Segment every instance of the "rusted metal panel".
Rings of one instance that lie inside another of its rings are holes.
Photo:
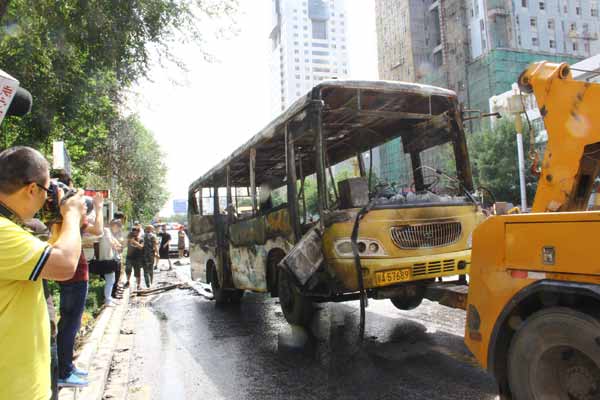
[[[266,220],[265,224],[266,230],[266,237],[269,239],[273,239],[278,237],[282,237],[286,238],[290,241],[293,241],[293,233],[291,225],[290,226],[289,212],[287,208],[282,208],[266,215]]]
[[[193,241],[194,237],[202,235],[206,233],[214,232],[215,228],[214,217],[212,216],[208,216],[192,215],[190,219],[190,232],[192,236]]]
[[[265,217],[262,216],[257,217],[237,222],[229,227],[229,237],[231,245],[236,246],[265,245],[267,237],[266,234]]]
[[[339,189],[340,209],[359,208],[366,206],[369,202],[369,191],[367,178],[359,177],[357,178],[352,178],[343,180],[338,183]]]
[[[323,223],[326,228],[334,224],[339,223],[349,222],[354,220],[356,216],[356,210],[332,210],[334,211],[329,211],[323,214],[322,219],[323,219]]]
[[[258,207],[257,206],[257,193],[255,169],[256,167],[256,149],[251,147],[250,152],[250,163],[249,167],[250,177],[251,199],[252,203],[252,208],[253,216],[257,214]]]
[[[285,137],[287,180],[287,191],[290,225],[292,229],[293,241],[296,242],[300,239],[301,235],[300,228],[300,222],[298,210],[297,193],[296,159],[294,146],[296,146],[286,123],[285,130]]]
[[[328,210],[327,201],[327,185],[325,171],[325,162],[326,146],[323,135],[322,118],[322,113],[323,107],[322,105],[318,107],[314,116],[313,125],[313,129],[315,133],[314,138],[314,142],[315,154],[317,163],[316,168],[318,202],[317,200],[319,215],[323,215],[324,210]]]
[[[421,162],[420,153],[416,152],[410,153],[412,166],[413,176],[415,191],[419,192],[424,190],[424,179],[422,170],[421,166],[422,166]]]
[[[193,280],[198,280],[202,282],[207,283],[207,266],[210,261],[216,264],[216,257],[215,248],[213,247],[202,246],[202,245],[195,243],[190,243],[190,254],[191,272],[191,276]]]
[[[316,272],[324,262],[324,255],[322,249],[322,239],[319,229],[315,227],[302,237],[302,238],[289,252],[281,262],[281,265],[288,269],[297,279],[300,285],[304,286]]]
[[[274,249],[280,249],[286,253],[291,249],[292,245],[289,241],[282,237],[267,240],[264,245],[242,246],[230,246],[230,252],[232,267],[232,275],[234,286],[237,288],[261,292],[267,291],[267,262],[269,252]]]
[[[451,308],[457,308],[465,310],[467,305],[468,286],[464,284],[460,284],[448,282],[444,282],[442,283],[437,283],[428,285],[425,294],[425,298]]]
[[[455,139],[453,142],[454,151],[456,162],[456,170],[458,179],[462,182],[466,190],[472,192],[474,189],[472,172],[465,133],[464,129],[464,125],[461,119],[462,117],[460,110],[456,108],[454,119],[452,123],[456,125],[455,134]]]

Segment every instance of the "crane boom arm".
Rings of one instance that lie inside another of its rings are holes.
[[[579,211],[586,210],[595,179],[600,171],[600,110],[597,106],[600,102],[600,84],[574,80],[569,65],[565,63],[559,64],[542,61],[529,66],[519,77],[519,86],[523,92],[534,94],[548,133],[548,141],[543,160],[541,174],[531,212]]]

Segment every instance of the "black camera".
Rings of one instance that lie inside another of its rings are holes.
[[[71,188],[59,180],[51,180],[48,190],[48,197],[40,213],[41,220],[47,225],[49,225],[62,222],[62,216],[60,212],[60,206],[68,199],[76,194],[77,190]],[[92,199],[88,197],[84,197],[87,209],[87,214],[90,214],[93,209],[93,203]],[[59,205],[58,194],[60,188],[63,192],[63,196]]]

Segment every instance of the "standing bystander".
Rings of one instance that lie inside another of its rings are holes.
[[[132,270],[134,271],[136,282],[137,290],[141,290],[141,271],[143,260],[142,254],[143,244],[141,237],[141,225],[137,224],[132,229],[127,238],[126,272],[126,276],[127,280],[125,286],[126,288],[129,287]]]
[[[181,226],[178,231],[178,249],[179,257],[180,259],[184,257],[185,253],[185,238],[186,238],[183,225]]]
[[[123,233],[123,219],[113,219],[110,224],[111,232],[114,238],[119,244],[119,250],[114,252],[114,256],[117,263],[115,274],[115,282],[112,289],[112,297],[118,299],[122,299],[123,286],[120,285],[122,269],[122,258],[123,250],[127,247],[126,239]]]
[[[157,237],[153,234],[154,228],[151,224],[145,227],[145,233],[143,239],[143,247],[142,251],[143,257],[143,261],[144,277],[147,289],[151,287],[153,279],[153,274],[154,260],[158,255],[158,244]]]
[[[104,302],[105,306],[113,306],[117,305],[116,301],[112,298],[113,286],[115,283],[116,270],[119,264],[115,259],[115,253],[120,251],[120,243],[113,237],[112,230],[113,225],[111,222],[111,228],[104,228],[104,232],[102,237],[99,242],[99,256],[98,261],[108,263],[113,265],[112,271],[104,274],[105,283],[104,292]]]
[[[171,235],[167,232],[166,225],[162,225],[159,232],[158,236],[160,237],[160,242],[159,255],[160,259],[167,259],[169,266],[169,270],[172,270],[172,266],[171,261],[169,255],[169,251],[170,243],[172,239]]]
[[[58,387],[79,387],[87,385],[87,371],[76,368],[73,363],[75,339],[81,325],[81,320],[85,307],[87,295],[89,275],[88,263],[81,248],[78,265],[74,275],[70,279],[59,281],[60,295],[60,318],[58,324],[57,343],[59,370]],[[93,200],[95,219],[93,224],[88,223],[85,210],[81,218],[80,235],[86,233],[96,236],[103,235],[103,197],[98,193]]]

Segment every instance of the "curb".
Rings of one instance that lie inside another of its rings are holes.
[[[76,360],[76,364],[83,369],[87,369],[89,373],[88,379],[89,385],[83,388],[63,388],[59,393],[59,400],[70,400],[75,398],[81,400],[102,400],[106,383],[110,369],[114,352],[120,335],[120,331],[124,316],[129,306],[130,290],[125,290],[120,304],[115,307],[105,307],[99,315],[92,331],[82,348]]]

